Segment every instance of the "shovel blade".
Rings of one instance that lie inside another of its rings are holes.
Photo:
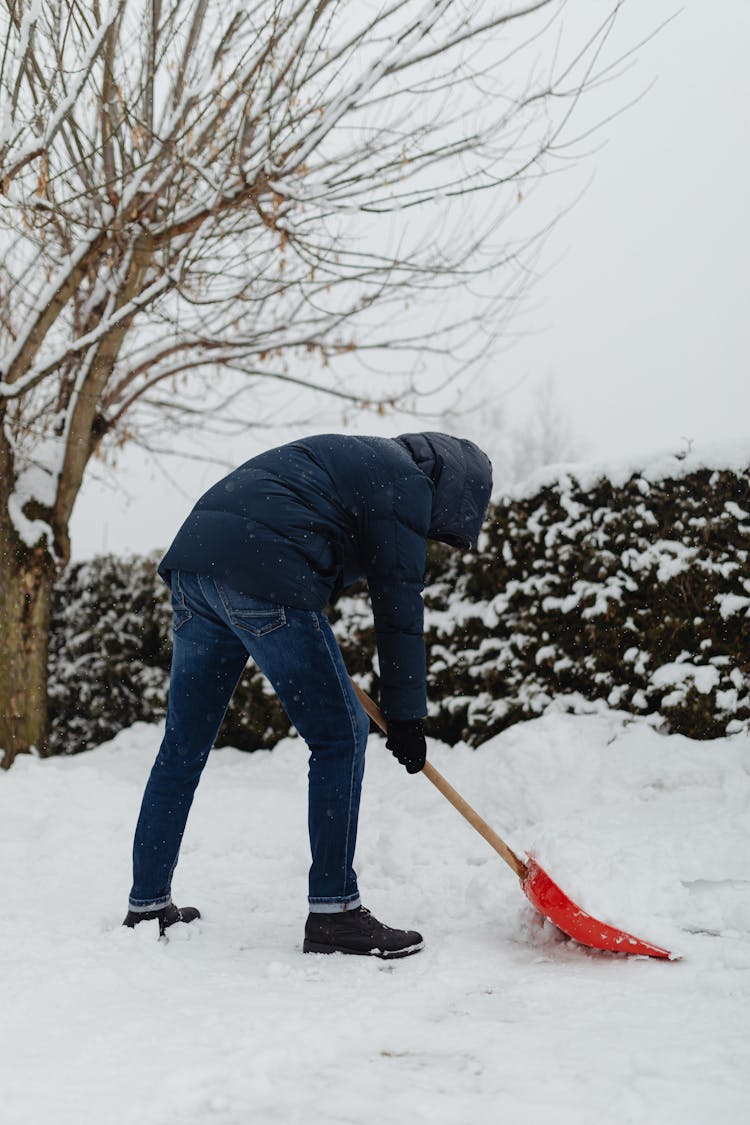
[[[665,959],[676,959],[669,951],[637,938],[630,934],[606,923],[600,922],[574,903],[533,858],[529,858],[527,866],[528,873],[521,881],[522,888],[528,899],[540,913],[571,938],[583,945],[599,950]]]

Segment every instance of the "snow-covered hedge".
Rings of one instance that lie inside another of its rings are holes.
[[[479,558],[451,564],[427,592],[430,689],[438,722],[452,741],[460,736],[475,744],[518,720],[543,711],[552,701],[576,709],[598,701],[634,713],[651,716],[667,729],[697,738],[712,738],[750,725],[750,472],[702,470],[652,481],[637,472],[621,483],[604,478],[583,482],[565,473],[534,491],[497,504]]]
[[[126,559],[106,556],[69,567],[56,589],[50,651],[50,747],[58,753],[74,753],[99,744],[136,721],[157,721],[166,713],[171,647],[171,612],[169,592],[155,571],[159,555]],[[227,713],[218,743],[250,750],[271,747],[290,730],[286,716],[263,677],[251,665],[245,671]]]
[[[116,732],[138,720],[155,721],[164,715],[170,653],[166,642],[168,626],[168,593],[155,573],[155,558],[120,559],[107,556],[69,567],[57,585],[53,604],[49,662],[50,742],[54,751],[71,754],[112,737]]]
[[[603,474],[578,469],[550,472],[495,505],[479,553],[463,556],[440,546],[431,547],[425,595],[431,734],[450,743],[463,739],[476,745],[513,723],[543,712],[550,704],[579,710],[601,704],[652,717],[656,725],[697,738],[708,738],[750,727],[750,469],[737,464],[728,470],[674,458],[650,470]],[[101,559],[71,568],[58,587],[51,658],[53,744],[68,753],[97,743],[137,719],[154,719],[164,714],[169,662],[169,606],[167,592],[155,575],[155,559]],[[219,741],[250,749],[272,746],[289,728],[284,715],[262,678],[249,667],[227,716]],[[330,616],[349,667],[367,688],[378,693],[371,612],[364,588],[343,598]]]

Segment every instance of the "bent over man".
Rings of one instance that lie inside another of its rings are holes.
[[[426,679],[422,591],[428,538],[466,550],[475,546],[491,493],[491,463],[473,442],[439,433],[418,433],[392,439],[323,434],[274,448],[248,461],[213,486],[195,505],[158,568],[172,591],[174,643],[165,734],[145,789],[133,847],[133,880],[125,926],[156,918],[160,929],[200,917],[195,907],[178,908],[171,902],[171,882],[194,793],[229,702],[249,655],[272,684],[289,718],[310,750],[308,820],[312,860],[303,951],[405,956],[422,948],[422,935],[385,926],[362,906],[353,864],[364,761],[369,722],[355,694],[324,610],[348,585],[365,576],[372,602],[380,672],[381,706],[388,721],[388,747],[410,774],[422,770],[425,760]]]

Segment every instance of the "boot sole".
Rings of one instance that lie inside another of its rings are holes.
[[[340,953],[348,955],[373,956],[383,959],[399,959],[415,954],[422,950],[424,946],[424,942],[398,950],[364,949],[355,949],[348,947],[330,945],[316,942],[305,939],[303,943],[303,952],[326,954]]]

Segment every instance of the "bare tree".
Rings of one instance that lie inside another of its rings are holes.
[[[532,405],[526,417],[512,428],[508,444],[501,457],[504,474],[509,484],[522,481],[536,470],[545,466],[575,460],[579,455],[580,443],[575,436],[564,403],[559,397],[552,377],[548,376],[534,387]]]
[[[157,445],[163,433],[206,421],[253,423],[242,398],[269,379],[315,389],[353,403],[386,403],[418,390],[419,366],[451,355],[454,374],[475,360],[495,334],[524,277],[518,246],[501,228],[562,143],[562,131],[582,90],[590,84],[620,3],[613,1],[586,43],[564,60],[555,48],[565,4],[557,0],[180,0],[3,0],[0,10],[0,741],[6,766],[32,746],[45,753],[47,644],[52,582],[69,558],[69,521],[90,457],[131,439]],[[418,332],[413,308],[441,301],[439,317]]]
[[[552,376],[547,376],[533,385],[530,405],[524,416],[518,420],[508,419],[499,411],[497,421],[501,423],[487,433],[488,441],[492,442],[494,433],[494,450],[493,463],[495,467],[496,485],[508,486],[523,481],[538,469],[548,465],[572,461],[580,457],[586,442],[575,434],[564,400],[560,396]],[[486,418],[492,418],[492,407],[486,413]]]

